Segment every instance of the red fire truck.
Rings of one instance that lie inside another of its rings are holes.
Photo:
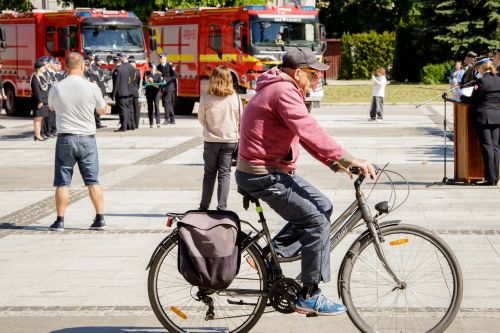
[[[147,63],[147,57],[142,29],[142,22],[131,12],[101,9],[79,8],[73,10],[63,10],[57,11],[37,10],[20,14],[13,11],[3,11],[0,17],[0,25],[5,29],[6,43],[2,49],[0,55],[3,64],[2,73],[6,97],[6,110],[9,115],[30,115],[29,98],[31,96],[30,81],[35,59],[41,56],[51,56],[57,58],[63,63],[66,55],[71,52],[83,53],[90,51],[94,52],[108,63],[103,67],[107,81],[107,90],[110,91],[110,81],[112,69],[112,57],[120,52],[135,56],[138,68],[144,73]]]
[[[270,68],[281,63],[281,59],[288,47],[310,47],[320,60],[326,45],[324,30],[318,19],[318,12],[316,8],[308,6],[280,6],[251,5],[247,6],[222,8],[201,8],[174,10],[163,12],[154,12],[150,17],[148,30],[151,50],[150,58],[155,63],[159,54],[166,53],[168,61],[175,65],[178,76],[178,91],[176,103],[176,112],[182,114],[191,114],[195,102],[200,97],[200,86],[206,84],[204,80],[215,66],[222,64],[227,65],[231,70],[234,82],[238,84],[239,92],[250,94],[254,91],[258,75]],[[323,91],[320,79],[313,92],[307,97],[306,102],[310,107],[312,103],[321,101]]]

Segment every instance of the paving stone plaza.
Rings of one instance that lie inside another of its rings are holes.
[[[65,216],[65,232],[59,233],[49,232],[48,227],[55,218],[52,184],[55,140],[34,143],[32,136],[32,119],[8,118],[2,115],[0,120],[0,153],[0,332],[113,332],[165,332],[150,309],[147,291],[147,263],[158,242],[169,233],[164,215],[166,211],[181,212],[199,207],[203,172],[203,149],[202,130],[195,116],[177,117],[177,124],[150,129],[145,117],[138,131],[114,133],[118,120],[116,115],[105,116],[103,123],[109,127],[97,133],[101,167],[101,181],[105,195],[105,218],[109,229],[101,232],[88,230],[95,212],[77,171],[71,189],[71,201]],[[385,105],[385,122],[369,122],[369,105],[325,105],[312,111],[314,116],[340,144],[353,154],[379,165],[390,163],[389,168],[404,175],[410,183],[410,196],[403,206],[388,217],[432,229],[449,244],[459,259],[464,279],[464,294],[461,311],[447,332],[496,332],[500,324],[500,187],[429,186],[443,178],[443,104],[433,104],[417,109],[412,105]],[[284,315],[273,312],[265,315],[251,332],[302,332],[305,326],[312,332],[357,332],[346,315],[332,318],[307,318],[300,314]],[[334,203],[334,216],[344,210],[353,199],[352,181],[342,174],[334,174],[302,150],[298,172],[328,195]],[[228,206],[246,220],[257,221],[255,212],[243,210],[241,197],[236,191],[233,177]],[[349,235],[334,252],[331,275],[335,278],[341,258],[356,235]],[[371,204],[387,199],[390,187],[383,181],[370,197]],[[447,176],[453,178],[453,144],[451,134],[447,139]],[[278,230],[283,222],[267,208],[266,214],[274,230]],[[405,184],[395,178],[397,199],[405,198]],[[335,280],[324,286],[325,293],[337,299]],[[297,264],[290,264],[285,270],[291,274],[299,270]],[[448,119],[453,118],[448,106]]]

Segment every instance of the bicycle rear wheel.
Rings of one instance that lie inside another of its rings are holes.
[[[453,321],[460,307],[463,289],[462,275],[457,259],[443,240],[428,230],[412,225],[393,225],[381,228],[385,240],[382,247],[388,262],[398,278],[407,285],[403,288],[399,288],[382,265],[376,254],[372,236],[368,234],[354,243],[344,258],[339,275],[339,292],[348,310],[348,314],[355,325],[363,332],[443,332]]]
[[[151,306],[156,316],[162,324],[170,333],[197,332],[222,332],[241,333],[248,332],[258,321],[265,309],[267,302],[266,267],[257,248],[253,245],[242,253],[240,271],[230,286],[226,290],[214,291],[207,295],[213,299],[214,313],[214,318],[206,319],[208,307],[203,301],[197,300],[196,295],[200,288],[190,285],[177,270],[178,244],[178,235],[174,234],[171,239],[166,243],[155,257],[149,272],[148,281],[148,290]]]

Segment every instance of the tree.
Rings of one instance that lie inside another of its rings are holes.
[[[22,11],[27,11],[33,9],[33,6],[30,0],[0,0],[0,10],[13,10],[21,12]]]
[[[440,1],[435,12],[439,21],[445,23],[445,29],[433,39],[447,49],[451,50],[454,56],[462,56],[469,50],[474,50],[478,53],[485,54],[499,45],[500,37],[500,2],[497,0],[449,0],[445,1]]]

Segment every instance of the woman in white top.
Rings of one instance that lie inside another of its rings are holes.
[[[233,81],[229,69],[225,66],[218,66],[212,72],[210,77],[207,91],[201,95],[198,113],[198,119],[203,127],[204,145],[204,173],[202,195],[199,209],[205,210],[209,209],[215,184],[216,176],[218,179],[218,184],[217,197],[218,201],[217,210],[226,210],[230,184],[232,153],[236,150],[239,137],[239,128],[242,109],[242,104],[240,98],[233,88]]]
[[[375,75],[372,75],[372,80],[374,84],[372,102],[370,112],[370,120],[374,121],[378,120],[379,121],[383,121],[383,107],[385,92],[385,87],[387,83],[387,80],[385,76],[385,69],[382,67],[378,67],[375,72]]]

